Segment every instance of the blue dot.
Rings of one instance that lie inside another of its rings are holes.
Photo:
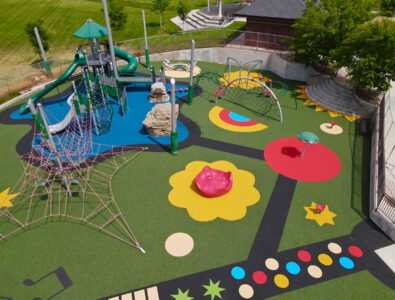
[[[300,266],[295,262],[291,261],[286,264],[286,268],[289,273],[293,275],[296,275],[300,273]]]
[[[354,263],[350,258],[346,257],[345,258],[344,256],[339,258],[339,262],[342,267],[346,269],[353,269],[354,267]]]
[[[246,117],[245,117],[233,112],[231,112],[230,111],[229,116],[232,120],[243,122],[250,121],[250,119]]]
[[[238,280],[240,280],[244,278],[245,277],[245,273],[244,269],[238,266],[232,268],[231,273],[232,277]]]

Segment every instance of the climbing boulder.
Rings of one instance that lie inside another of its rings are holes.
[[[169,96],[166,92],[166,88],[163,82],[156,82],[151,85],[151,92],[149,96],[149,101],[153,103],[155,103],[164,102],[169,100]]]
[[[169,102],[167,103],[163,103],[157,104],[153,107],[151,111],[147,113],[145,120],[143,121],[143,125],[147,130],[150,135],[155,136],[170,136],[171,132],[171,103]],[[175,116],[177,120],[179,111],[179,106],[177,103],[175,106]]]

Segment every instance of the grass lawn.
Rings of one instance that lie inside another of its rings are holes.
[[[36,279],[60,266],[64,267],[73,282],[71,287],[59,295],[55,299],[95,299],[162,282],[176,278],[246,260],[279,175],[262,160],[192,144],[175,155],[164,152],[145,152],[129,163],[116,174],[112,181],[114,196],[124,216],[147,253],[143,255],[137,250],[105,234],[71,222],[58,222],[50,220],[0,242],[0,253],[5,259],[1,261],[0,286],[1,293],[14,299],[47,298],[59,290],[59,282],[51,277],[30,288],[21,284],[25,278]],[[366,205],[368,194],[365,186],[369,176],[369,136],[359,135],[358,121],[351,123],[341,116],[335,119],[344,130],[341,135],[327,135],[319,129],[320,124],[332,120],[327,112],[316,112],[313,107],[304,105],[302,100],[296,99],[294,91],[300,82],[286,81],[270,73],[264,73],[275,81],[283,81],[289,86],[289,92],[280,100],[284,116],[283,124],[279,122],[275,105],[264,115],[253,111],[251,107],[244,107],[234,99],[219,101],[218,105],[236,113],[267,125],[267,129],[251,133],[242,133],[227,131],[216,126],[208,119],[208,112],[215,105],[213,92],[218,88],[215,83],[201,79],[202,94],[194,99],[193,106],[183,105],[181,112],[199,125],[203,138],[264,150],[271,141],[285,137],[296,137],[300,131],[312,131],[318,135],[321,143],[336,153],[342,164],[341,172],[333,179],[318,183],[297,182],[278,251],[290,249],[349,234],[355,226],[367,217]],[[199,160],[210,162],[224,160],[231,162],[241,169],[253,173],[255,177],[255,186],[261,197],[258,203],[247,208],[246,217],[234,222],[219,219],[209,222],[197,222],[190,217],[185,209],[173,206],[167,198],[171,188],[169,181],[170,176],[184,169],[189,162]],[[365,270],[318,284],[279,295],[269,299],[315,299],[330,300],[334,297],[341,299],[390,299],[394,292]],[[0,191],[14,185],[22,171],[15,148],[16,143],[30,130],[28,125],[0,125],[0,138],[3,142],[0,151]],[[195,239],[195,247],[190,255],[180,258],[169,256],[164,248],[165,239],[171,234],[180,231],[189,233]],[[303,206],[309,206],[312,201],[328,204],[331,210],[337,214],[334,226],[327,224],[321,227],[311,220],[306,220]],[[225,70],[225,65],[199,62],[198,66],[203,70],[222,74]],[[274,85],[274,91],[280,93],[279,85]],[[160,62],[154,62],[157,70]]]
[[[48,60],[64,54],[73,54],[77,45],[86,42],[73,37],[72,34],[89,18],[93,19],[100,24],[105,25],[104,16],[102,12],[102,0],[61,0],[57,1],[39,0],[23,0],[19,1],[9,0],[1,0],[0,5],[0,44],[0,74],[13,69],[20,65],[30,64],[41,59],[34,51],[28,41],[28,37],[24,30],[25,25],[29,22],[41,19],[43,28],[45,28],[50,36],[49,42],[50,48],[47,54]],[[177,15],[175,8],[177,0],[171,0],[168,8],[163,15],[163,28],[160,28],[158,15],[150,11],[151,0],[140,0],[136,1],[126,0],[124,10],[128,17],[127,22],[122,30],[113,32],[113,41],[121,41],[143,37],[142,10],[145,9],[148,36],[158,35],[178,32],[181,30],[169,20]],[[207,0],[189,0],[188,4],[190,9],[203,7],[207,5]],[[241,28],[243,24],[233,25],[229,28],[237,29]],[[238,3],[234,0],[225,0],[224,3]]]

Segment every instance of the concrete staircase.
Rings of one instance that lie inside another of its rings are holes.
[[[209,28],[222,28],[226,21],[225,17],[221,17],[213,15],[209,15],[204,13],[200,10],[192,10],[188,15],[186,20],[185,21],[192,29]]]
[[[307,96],[313,101],[326,109],[353,116],[359,116],[363,118],[369,118],[376,109],[376,106],[361,99],[355,94],[353,87],[332,77],[320,75],[316,75],[309,79],[306,91]]]

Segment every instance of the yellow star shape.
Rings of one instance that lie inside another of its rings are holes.
[[[0,195],[0,209],[4,207],[9,207],[13,206],[13,205],[10,200],[14,198],[20,194],[8,194],[10,188],[7,188],[7,189],[1,192]]]
[[[304,207],[307,213],[305,217],[307,219],[315,220],[318,224],[320,226],[324,225],[326,223],[333,225],[335,225],[333,218],[337,216],[336,214],[330,211],[328,206],[326,206],[324,210],[320,214],[316,207],[316,203],[312,202],[310,207]]]

